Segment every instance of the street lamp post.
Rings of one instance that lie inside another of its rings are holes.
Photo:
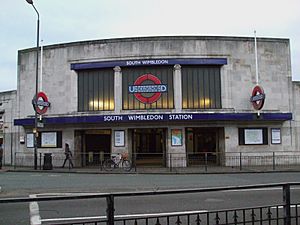
[[[38,99],[37,100],[38,92],[38,73],[39,55],[39,24],[40,22],[39,17],[39,13],[33,3],[33,0],[26,0],[29,5],[30,3],[33,7],[37,15],[37,36],[36,55],[36,67],[35,86],[35,95],[33,98],[33,102],[35,110],[34,130],[34,169],[37,170],[37,143],[38,131],[37,127],[38,117],[36,108]]]

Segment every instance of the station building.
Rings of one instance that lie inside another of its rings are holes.
[[[63,154],[64,143],[68,143],[76,157],[75,166],[87,166],[115,153],[126,153],[139,165],[157,165],[167,167],[186,167],[203,162],[203,157],[217,165],[231,165],[230,156],[245,154],[261,155],[278,154],[299,155],[299,105],[296,101],[300,92],[299,82],[292,82],[290,44],[288,39],[270,38],[257,38],[257,52],[258,70],[256,70],[254,37],[170,36],[157,37],[124,38],[86,41],[43,46],[42,77],[40,74],[39,87],[41,101],[50,103],[49,107],[40,108],[42,114],[39,128],[38,145],[38,153],[51,153],[55,156]],[[18,87],[16,93],[15,111],[14,115],[15,143],[11,152],[6,152],[7,162],[13,153],[22,159],[23,165],[32,165],[34,116],[35,114],[32,102],[35,92],[36,48],[22,50],[18,51]],[[61,160],[53,160],[56,166],[61,165]]]
[[[3,159],[3,164],[8,165],[14,164],[13,163],[13,161],[15,149],[18,145],[18,139],[17,141],[18,132],[18,130],[17,132],[18,127],[14,126],[14,119],[17,111],[16,110],[17,101],[16,103],[17,94],[17,91],[15,90],[11,90],[13,91],[8,91],[0,92],[0,146],[1,144],[4,150]]]

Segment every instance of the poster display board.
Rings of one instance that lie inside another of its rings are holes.
[[[123,130],[118,130],[114,131],[114,146],[117,147],[124,147],[125,145],[125,131]]]
[[[55,132],[42,132],[41,137],[41,147],[57,147],[57,133]]]
[[[271,131],[271,143],[274,144],[281,144],[281,129],[279,128],[272,128]]]
[[[248,145],[255,144],[253,145],[258,144],[263,144],[263,130],[261,129],[246,129],[244,130],[245,144],[250,144]]]
[[[34,146],[34,134],[32,133],[27,133],[26,136],[26,147],[29,148],[33,148]]]
[[[182,146],[182,130],[180,129],[171,129],[171,145],[174,146]]]

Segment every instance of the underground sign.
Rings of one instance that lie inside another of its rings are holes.
[[[150,104],[155,102],[160,98],[162,93],[167,91],[167,85],[161,83],[161,82],[158,77],[152,74],[146,74],[139,76],[134,83],[134,85],[131,85],[127,88],[129,89],[129,93],[133,94],[137,98],[136,99],[145,104]]]
[[[252,97],[251,95],[250,101],[251,101],[254,108],[254,109],[258,110],[262,109],[262,108],[264,104],[265,98],[265,94],[263,88],[258,85],[254,87],[252,93]]]
[[[49,102],[47,97],[45,93],[44,92],[40,92],[37,94],[37,98],[34,97],[32,101],[33,107],[36,112],[41,115],[45,113],[46,113],[47,110],[50,105],[50,102]]]

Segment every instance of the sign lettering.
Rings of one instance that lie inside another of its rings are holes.
[[[184,120],[193,120],[193,115],[191,114],[140,114],[138,115],[124,115],[120,116],[116,115],[107,115],[103,117],[103,121],[106,122],[115,122],[137,121],[165,121]]]

